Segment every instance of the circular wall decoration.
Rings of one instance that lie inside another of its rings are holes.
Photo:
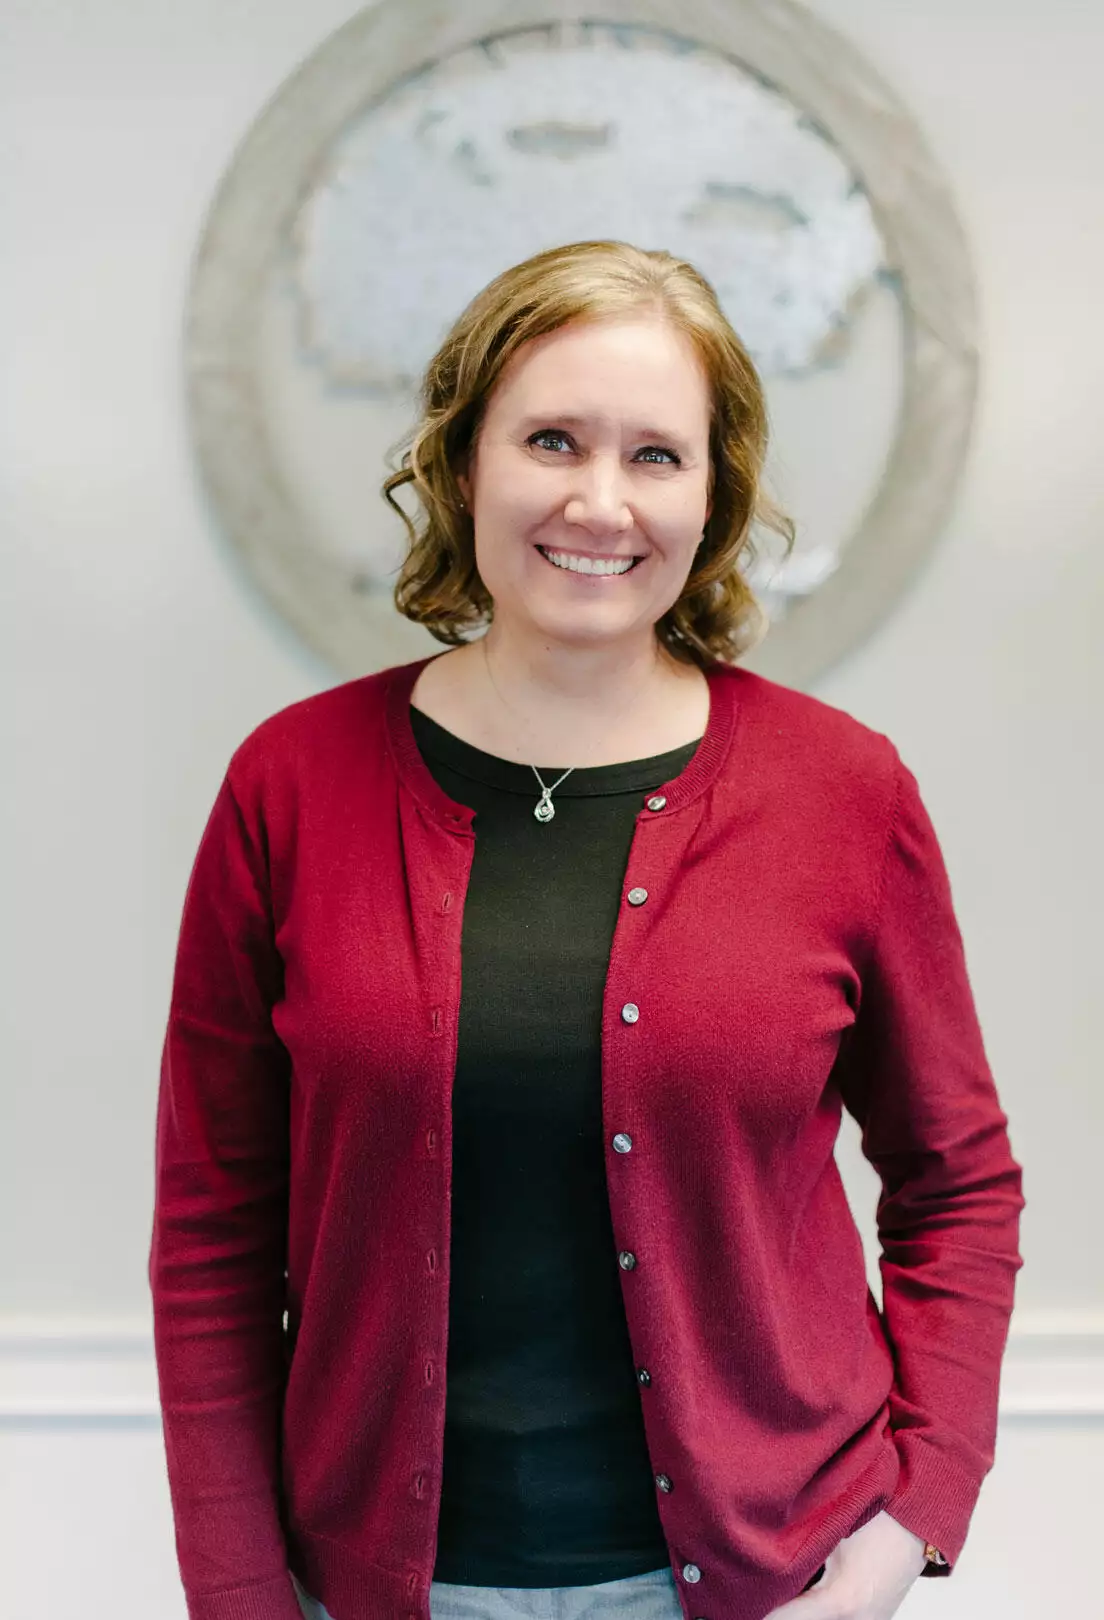
[[[351,677],[443,646],[396,611],[391,594],[407,535],[378,492],[393,449],[413,425],[421,371],[461,309],[502,268],[558,243],[603,237],[667,249],[688,259],[708,278],[764,378],[774,433],[767,485],[798,523],[798,543],[787,561],[765,549],[749,572],[772,628],[745,663],[791,685],[807,684],[874,628],[905,589],[940,530],[966,454],[977,387],[976,296],[966,243],[945,182],[908,112],[850,44],[790,0],[604,0],[601,6],[544,0],[470,0],[461,8],[424,0],[383,0],[331,36],[280,88],[237,150],[209,212],[193,270],[186,325],[187,401],[200,471],[219,522],[279,615],[342,676]]]

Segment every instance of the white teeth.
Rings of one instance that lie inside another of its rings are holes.
[[[633,564],[633,559],[616,560],[612,559],[597,560],[548,551],[542,552],[555,566],[586,574],[621,574],[629,571]]]

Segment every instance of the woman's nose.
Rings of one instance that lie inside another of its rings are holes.
[[[604,532],[620,532],[632,525],[633,519],[626,498],[624,475],[619,467],[595,463],[578,473],[579,481],[574,484],[565,508],[565,518],[569,522],[600,529]]]

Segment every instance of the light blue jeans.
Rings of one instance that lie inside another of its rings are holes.
[[[482,1587],[431,1581],[430,1594],[431,1620],[682,1620],[682,1609],[671,1568],[666,1566],[655,1571],[594,1585],[545,1589]],[[342,1620],[332,1615],[292,1577],[305,1620]]]

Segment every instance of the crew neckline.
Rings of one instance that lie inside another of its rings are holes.
[[[502,791],[529,796],[540,790],[531,765],[482,750],[443,726],[412,702],[410,708],[411,721],[421,753],[466,778]],[[594,766],[573,768],[555,790],[560,797],[591,797],[648,789],[683,767],[702,742],[700,736],[661,754]],[[569,768],[564,765],[545,765],[537,762],[536,769],[549,786]]]
[[[610,773],[626,772],[626,786],[648,791],[649,797],[641,801],[641,813],[669,815],[686,807],[710,786],[728,755],[739,716],[739,694],[744,672],[732,665],[716,664],[705,670],[710,697],[707,725],[701,737],[665,754],[603,766],[579,767],[555,791],[561,794],[582,776],[574,791],[618,791],[609,784]],[[452,831],[474,835],[475,811],[446,794],[423,756],[415,733],[411,694],[421,670],[441,652],[397,666],[386,672],[385,721],[389,745],[398,775],[423,808]],[[465,751],[470,768],[480,754],[488,769],[510,775],[510,786],[524,782],[527,793],[537,784],[529,767],[475,749],[418,710],[418,724],[423,733],[432,726],[437,745]],[[647,780],[637,782],[642,766]],[[605,777],[607,786],[597,785]]]

